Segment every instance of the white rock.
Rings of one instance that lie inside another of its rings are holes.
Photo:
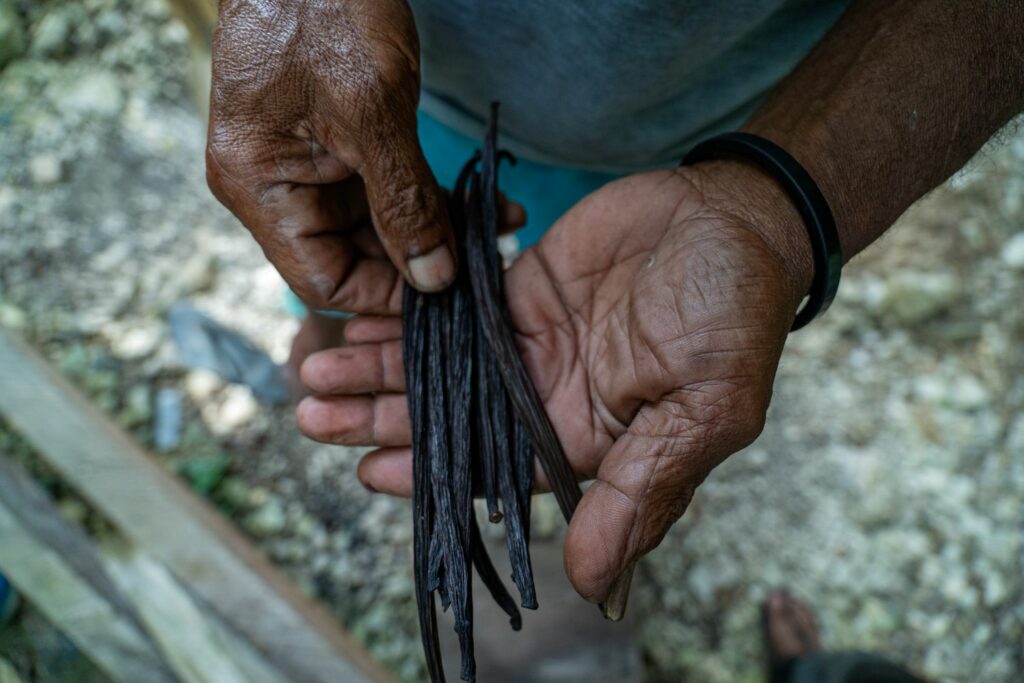
[[[223,386],[223,380],[213,372],[205,369],[190,370],[185,379],[185,390],[189,397],[197,403],[205,402],[212,394]]]
[[[945,377],[934,375],[923,375],[914,381],[913,390],[916,398],[926,402],[966,411],[975,411],[988,405],[990,401],[990,391],[976,376],[969,374],[961,374],[950,377]]]
[[[218,435],[224,435],[230,433],[253,419],[258,411],[258,405],[250,390],[246,387],[238,385],[230,385],[225,389],[223,401],[219,407],[210,406],[214,409],[203,409],[203,415],[211,431]]]
[[[244,480],[235,476],[227,475],[218,487],[218,494],[229,504],[237,508],[248,509],[254,506],[251,497],[252,487]]]
[[[89,265],[92,269],[101,273],[109,273],[125,262],[132,256],[133,250],[132,244],[127,240],[116,240],[92,258]]]
[[[159,324],[154,323],[150,324],[144,324],[128,328],[117,326],[117,332],[111,333],[104,329],[104,335],[110,337],[112,350],[118,357],[129,360],[135,360],[147,357],[155,351],[161,340],[163,329]]]
[[[946,395],[947,389],[947,383],[942,379],[934,375],[929,374],[918,377],[914,382],[914,393],[916,397],[926,402],[937,403],[943,399]]]
[[[165,25],[162,31],[162,38],[170,44],[186,45],[189,39],[189,32],[187,27],[180,21],[173,19]]]
[[[52,185],[60,181],[63,175],[63,165],[60,159],[55,155],[46,153],[32,157],[28,162],[28,168],[30,177],[33,183],[37,185]]]
[[[995,571],[990,571],[985,575],[983,587],[983,600],[985,605],[990,608],[995,607],[1003,602],[1009,596],[1009,590],[1004,579],[1001,574]]]
[[[303,561],[308,557],[309,551],[303,542],[297,539],[282,539],[274,543],[269,548],[269,554],[276,560],[283,563],[295,564]]]
[[[951,382],[948,393],[948,398],[951,405],[962,410],[975,410],[983,407],[989,403],[990,398],[988,390],[976,376],[964,374],[956,378]]]
[[[937,641],[945,636],[949,630],[953,620],[952,616],[948,614],[930,614],[923,629],[930,641]]]
[[[63,106],[87,115],[94,115],[107,117],[119,114],[123,103],[123,95],[117,77],[110,72],[98,71],[87,74],[69,86],[61,98]]]
[[[217,264],[215,258],[209,253],[201,250],[193,253],[174,273],[171,280],[167,285],[167,291],[172,294],[174,301],[209,289],[215,280]]]
[[[300,515],[297,515],[293,524],[294,532],[297,536],[308,538],[312,537],[318,527],[317,521],[307,514],[304,513]]]
[[[46,13],[36,26],[33,32],[31,50],[32,54],[39,57],[48,57],[66,52],[68,46],[70,33],[73,27],[70,14],[66,12],[61,7],[57,6]]]
[[[1002,204],[1002,208],[1005,214],[1009,216],[1015,216],[1021,209],[1024,204],[1024,181],[1018,178],[1012,178],[1007,180],[1003,193]]]
[[[886,282],[876,277],[863,275],[851,277],[844,282],[839,301],[847,301],[858,304],[871,310],[877,310],[884,300],[888,290]]]
[[[151,388],[145,384],[138,384],[132,386],[128,391],[125,397],[125,410],[132,419],[140,422],[149,420],[152,415],[153,409],[153,397]]]
[[[859,631],[875,634],[884,634],[892,632],[897,627],[897,622],[894,616],[882,601],[874,598],[869,598],[864,603],[854,620],[854,624]]]
[[[1012,268],[1019,269],[1024,269],[1024,231],[1018,233],[1005,242],[1001,251],[1001,258],[1004,263]]]
[[[109,36],[123,35],[127,28],[125,18],[123,14],[114,10],[109,10],[101,13],[95,20],[96,28],[101,32]]]
[[[941,591],[943,596],[947,601],[959,603],[963,594],[967,592],[971,587],[967,580],[967,576],[961,569],[957,568],[947,573],[941,585]]]
[[[21,330],[27,328],[28,318],[24,311],[12,304],[0,300],[0,325],[15,330]]]
[[[0,214],[5,214],[12,210],[13,210],[17,200],[15,189],[7,185],[0,185]]]
[[[962,653],[958,650],[957,645],[953,640],[942,640],[929,647],[924,659],[923,666],[925,676],[935,680],[949,681],[954,680],[960,680],[964,667],[969,666],[968,662],[963,661]]]
[[[751,448],[746,451],[746,456],[749,463],[754,466],[759,467],[766,465],[770,459],[768,454],[764,449],[758,448]]]
[[[1010,427],[1007,434],[1006,443],[1007,450],[1011,456],[1020,457],[1024,457],[1024,415],[1016,419]]]
[[[951,273],[903,273],[895,277],[889,285],[885,298],[882,303],[882,309],[902,324],[911,325],[922,322],[937,315],[947,309],[955,300],[958,294],[958,281]]]
[[[284,530],[286,523],[285,511],[281,501],[277,496],[272,496],[262,505],[243,519],[243,526],[255,535],[260,537],[271,536]]]
[[[259,506],[264,504],[271,498],[272,494],[265,488],[261,486],[254,486],[249,489],[248,498],[248,505],[253,506]]]

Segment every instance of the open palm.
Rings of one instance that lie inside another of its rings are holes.
[[[701,173],[689,169],[638,174],[610,184],[585,198],[552,227],[541,243],[523,253],[506,275],[506,291],[521,354],[575,471],[593,479],[571,523],[566,541],[566,570],[583,597],[599,601],[629,562],[656,546],[685,509],[697,487],[715,465],[756,438],[762,428],[779,357],[795,309],[792,279],[755,225],[706,201]],[[410,434],[404,394],[399,322],[386,319],[356,319],[347,331],[351,346],[312,355],[303,367],[303,379],[318,395],[303,402],[297,411],[301,429],[315,439],[336,443],[381,446],[360,463],[360,479],[372,489],[402,495],[411,492]]]

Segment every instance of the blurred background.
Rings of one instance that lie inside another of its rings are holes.
[[[763,669],[758,606],[770,589],[784,586],[814,605],[829,648],[880,650],[937,681],[1018,681],[1024,664],[1024,134],[1006,131],[957,176],[911,209],[891,232],[847,268],[837,302],[825,317],[789,340],[764,436],[714,472],[677,528],[638,568],[628,622],[609,631],[579,608],[560,572],[561,520],[552,502],[538,497],[534,522],[539,571],[548,576],[539,609],[519,635],[507,636],[500,619],[482,618],[481,672],[507,670],[499,680],[761,681]],[[0,324],[25,338],[97,405],[232,522],[404,682],[423,679],[413,594],[409,503],[367,493],[353,476],[358,450],[314,444],[297,433],[291,408],[209,371],[190,368],[175,342],[169,315],[179,301],[242,335],[277,363],[285,360],[299,320],[285,308],[285,286],[244,229],[211,197],[204,180],[204,94],[208,84],[207,14],[165,0],[0,0]],[[15,671],[26,681],[103,681],[107,676],[75,651],[57,625],[0,583],[0,671]],[[102,545],[110,526],[45,464],[17,432],[0,420],[0,453],[19,461],[55,500],[61,513]],[[488,652],[487,639],[508,645]],[[564,627],[552,637],[549,620]]]

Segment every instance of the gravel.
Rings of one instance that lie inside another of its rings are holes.
[[[815,606],[829,648],[882,650],[938,681],[1014,681],[1024,668],[1024,353],[1024,136],[1010,132],[945,187],[923,200],[883,239],[849,266],[835,306],[821,321],[793,336],[782,361],[767,427],[760,440],[722,465],[702,487],[685,519],[638,569],[633,605],[649,681],[758,681],[762,673],[758,605],[770,588],[786,586]],[[298,324],[283,311],[283,283],[247,233],[210,196],[203,177],[204,121],[189,101],[187,33],[162,0],[84,0],[78,3],[0,1],[0,36],[23,36],[0,45],[0,322],[27,335],[97,403],[151,447],[156,396],[173,390],[182,402],[179,443],[159,456],[241,525],[277,563],[406,681],[422,679],[412,591],[408,504],[366,493],[353,476],[358,450],[312,444],[298,436],[290,409],[260,405],[248,391],[178,365],[164,320],[168,308],[181,297],[254,341],[282,362]],[[558,536],[563,525],[546,497],[535,506],[535,535]]]
[[[1016,681],[1024,667],[1024,438],[1024,278],[1012,269],[1024,215],[1017,193],[1024,178],[1024,136],[985,149],[962,174],[912,208],[887,236],[848,266],[836,304],[825,317],[791,339],[783,358],[765,433],[753,446],[729,459],[705,482],[684,522],[644,564],[638,606],[646,613],[644,643],[656,680],[757,681],[762,674],[758,605],[770,589],[785,586],[814,605],[829,648],[882,651],[936,681]]]

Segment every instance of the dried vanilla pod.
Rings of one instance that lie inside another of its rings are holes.
[[[444,676],[437,631],[436,609],[434,604],[433,591],[428,585],[433,515],[428,463],[425,458],[413,458],[414,559],[415,589],[421,633],[428,672],[433,681],[444,681]],[[424,380],[424,327],[426,323],[424,298],[408,288],[403,297],[403,348],[414,453],[429,453],[426,441],[426,402]]]
[[[538,395],[518,355],[502,284],[501,257],[497,249],[498,205],[498,164],[509,155],[496,149],[496,104],[492,115],[483,150],[468,161],[453,189],[450,211],[458,249],[457,260],[462,266],[452,286],[442,293],[425,294],[406,286],[403,302],[403,348],[412,434],[415,592],[428,671],[433,682],[445,681],[438,640],[435,592],[445,610],[451,607],[462,654],[461,679],[474,682],[476,675],[473,651],[471,569],[475,569],[496,603],[506,612],[515,631],[523,623],[519,609],[488,556],[474,512],[474,493],[484,496],[490,523],[504,522],[512,575],[523,608],[536,609],[537,603],[528,545],[535,454],[539,458],[566,519],[570,518],[582,493]]]

